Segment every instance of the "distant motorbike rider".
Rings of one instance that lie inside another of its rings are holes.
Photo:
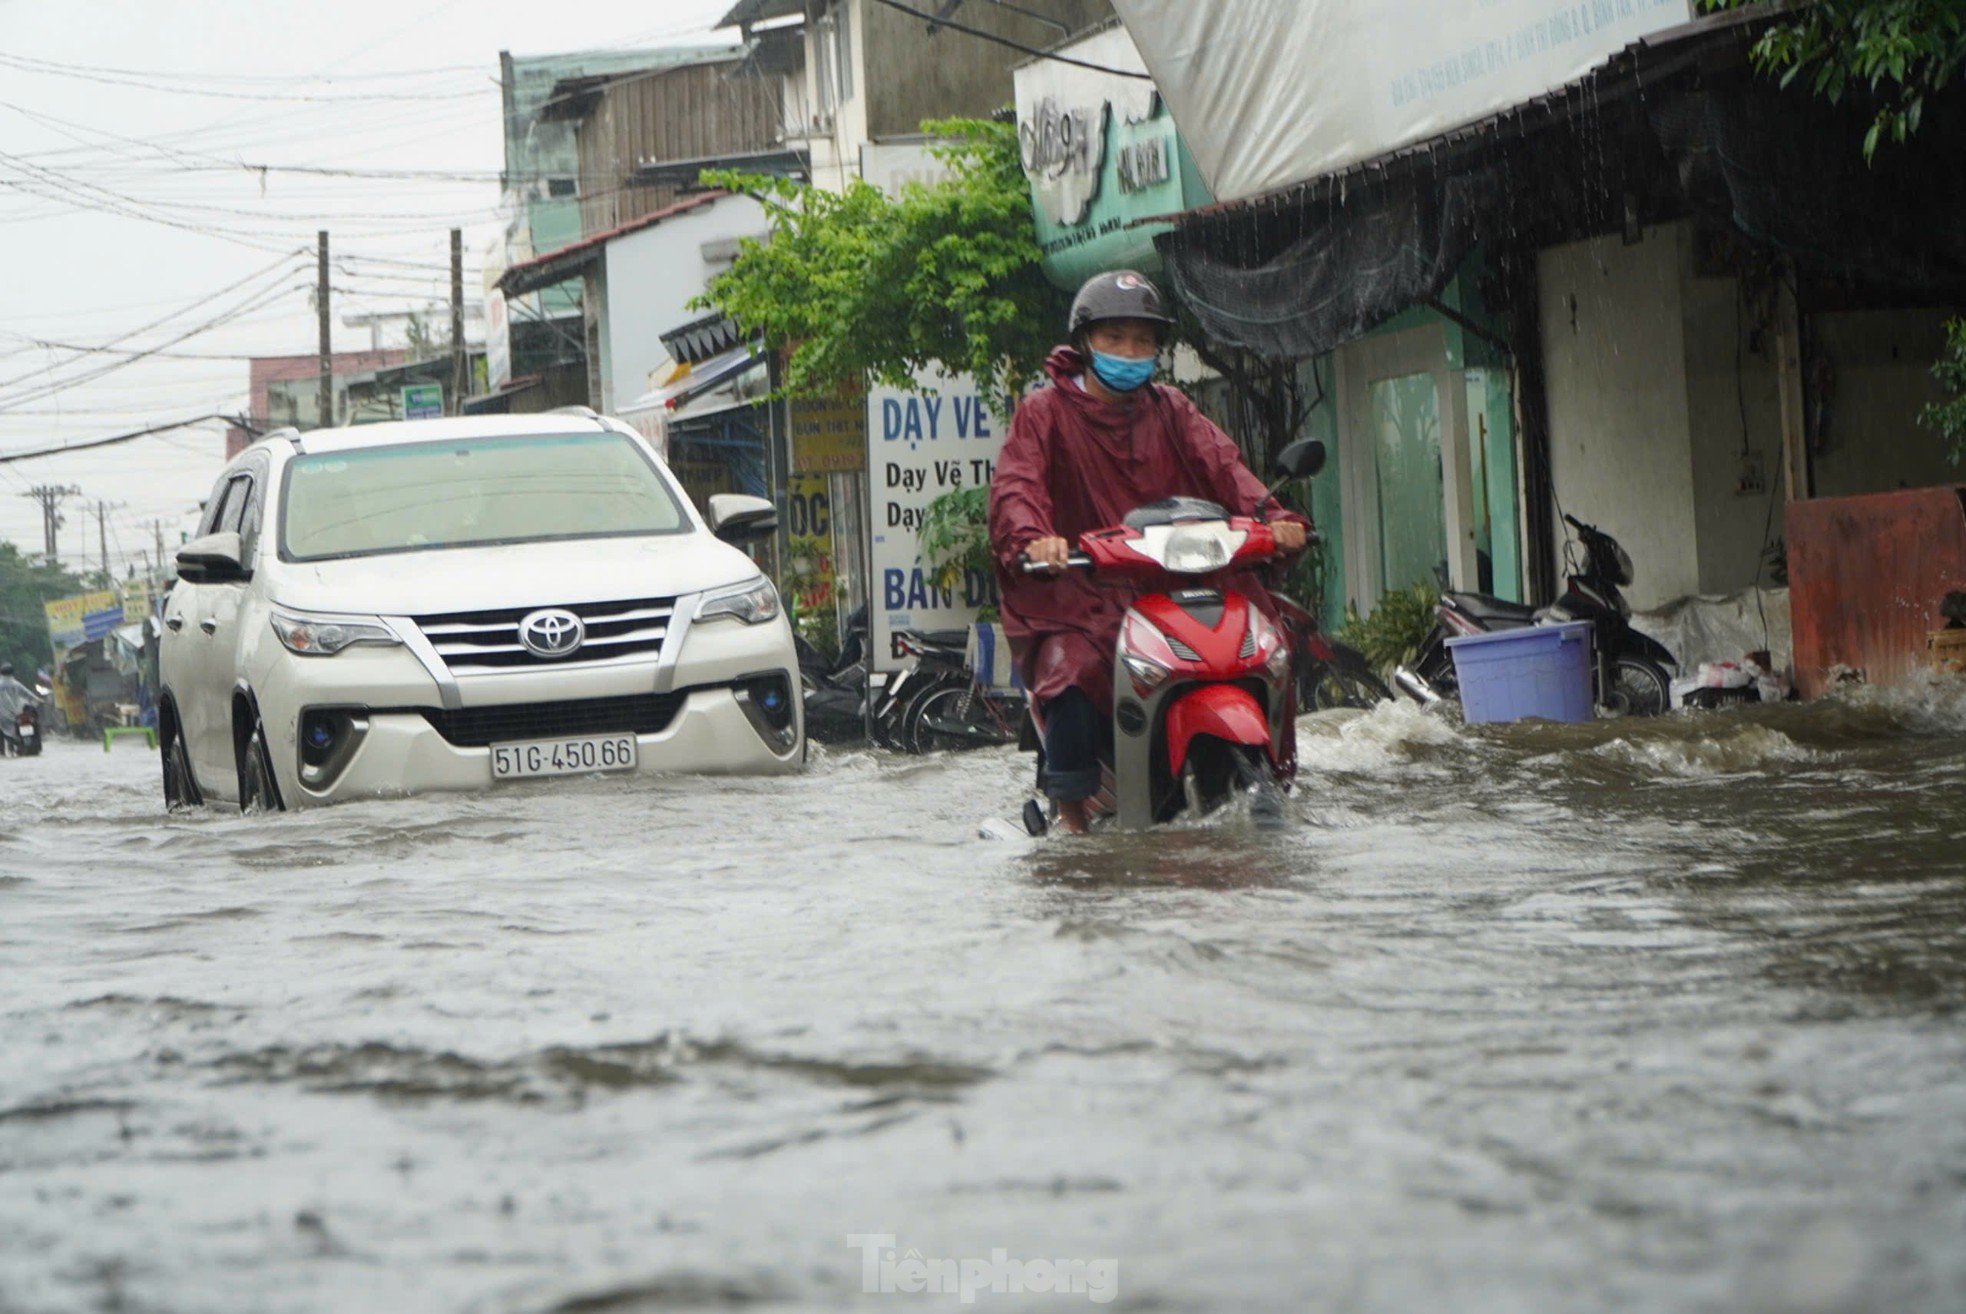
[[[15,678],[13,663],[0,661],[0,731],[10,740],[17,737],[18,716],[24,707],[38,706],[39,701],[32,690]]]
[[[1000,588],[1002,622],[1026,688],[1037,701],[1045,724],[1045,789],[1057,805],[1061,828],[1084,830],[1085,801],[1099,790],[1098,728],[1112,713],[1112,660],[1124,613],[1140,590],[1130,585],[1072,574],[1051,578],[1024,573],[1024,561],[1062,569],[1077,537],[1087,530],[1119,524],[1136,506],[1188,495],[1216,502],[1233,514],[1259,516],[1272,524],[1280,550],[1293,553],[1305,545],[1309,521],[1279,504],[1244,463],[1234,442],[1177,390],[1150,382],[1174,324],[1155,285],[1137,272],[1123,270],[1094,275],[1077,293],[1068,316],[1069,345],[1056,346],[1043,364],[1051,386],[1041,386],[1018,404],[997,462],[990,495],[989,535]],[[1269,596],[1253,578],[1242,586],[1255,604],[1276,618]]]

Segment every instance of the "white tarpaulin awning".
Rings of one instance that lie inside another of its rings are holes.
[[[1245,199],[1315,178],[1492,115],[1577,80],[1615,53],[1652,32],[1691,20],[1690,0],[1243,0],[1220,5],[1181,0],[1113,0],[1217,202]]]

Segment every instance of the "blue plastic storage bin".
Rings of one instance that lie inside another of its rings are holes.
[[[1464,718],[1469,723],[1509,722],[1528,717],[1579,723],[1592,718],[1591,623],[1570,622],[1447,639],[1459,684]]]

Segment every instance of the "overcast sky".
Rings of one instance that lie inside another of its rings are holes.
[[[340,324],[344,313],[413,309],[448,300],[448,229],[465,228],[466,298],[476,300],[484,249],[493,236],[502,150],[497,55],[657,46],[704,37],[732,0],[642,0],[554,6],[516,0],[341,0],[326,6],[256,0],[0,0],[0,364],[0,456],[78,443],[196,415],[244,409],[248,356],[314,352],[315,231],[331,230],[336,349],[369,346],[369,331]],[[155,542],[154,522],[173,545],[223,463],[223,424],[210,423],[95,451],[0,464],[0,536],[35,554],[44,547],[40,506],[26,494],[33,485],[76,485],[59,543],[64,566],[96,565],[100,501],[113,573]]]

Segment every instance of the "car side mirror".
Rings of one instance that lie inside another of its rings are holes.
[[[240,536],[234,531],[206,535],[184,544],[175,556],[180,579],[194,584],[240,582],[250,578],[251,572],[243,563]]]
[[[1276,456],[1273,469],[1278,475],[1289,478],[1306,478],[1316,475],[1325,466],[1327,453],[1323,442],[1315,439],[1301,439],[1286,446]]]
[[[778,526],[777,510],[768,499],[742,494],[712,494],[707,502],[707,519],[713,534],[725,542],[736,544],[754,541],[776,533]]]

